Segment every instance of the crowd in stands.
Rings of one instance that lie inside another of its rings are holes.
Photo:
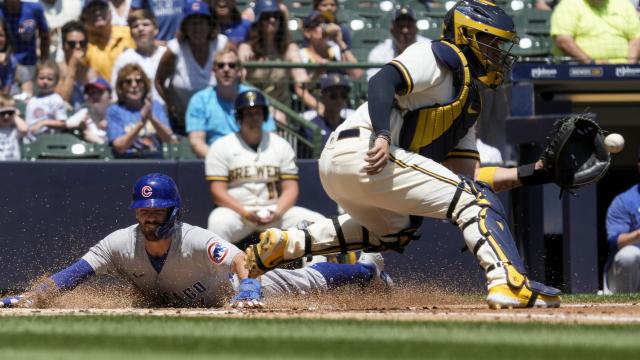
[[[16,158],[15,141],[34,142],[41,133],[72,132],[85,141],[110,145],[115,157],[162,157],[162,143],[188,141],[195,155],[203,158],[214,141],[229,133],[238,131],[233,105],[235,95],[254,86],[321,128],[324,139],[358,103],[353,97],[352,82],[365,82],[378,70],[353,67],[243,67],[242,62],[270,62],[322,64],[337,63],[387,63],[415,41],[429,41],[419,30],[417,24],[430,9],[445,8],[443,2],[429,1],[398,1],[388,11],[390,20],[386,25],[389,36],[367,49],[368,57],[357,59],[354,49],[354,30],[341,16],[346,2],[335,0],[313,0],[305,15],[288,7],[291,1],[257,0],[239,6],[235,0],[175,0],[169,1],[139,0],[5,0],[0,6],[0,93],[15,100],[15,105],[5,101],[2,108],[14,114],[1,117],[3,129],[13,129],[0,135],[0,156],[4,159]],[[550,33],[556,45],[554,54],[569,56],[582,63],[637,62],[640,51],[640,23],[630,0],[539,0],[527,6],[552,11]],[[278,127],[290,127],[311,141],[314,133],[272,106],[264,131],[274,131]],[[22,129],[21,118],[27,123],[27,130]]]

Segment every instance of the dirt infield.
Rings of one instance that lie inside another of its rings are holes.
[[[359,289],[349,289],[322,294],[299,295],[291,297],[266,299],[266,308],[258,310],[239,310],[230,308],[210,309],[149,308],[140,303],[140,299],[134,291],[122,287],[112,288],[83,286],[48,303],[41,303],[37,309],[0,309],[0,316],[61,315],[86,315],[97,314],[122,315],[167,316],[241,317],[250,318],[294,318],[386,320],[409,321],[484,321],[615,324],[640,323],[640,305],[634,302],[624,303],[564,303],[559,309],[528,309],[492,310],[488,308],[481,295],[453,294],[440,289],[408,287],[395,289],[391,292],[363,291]]]

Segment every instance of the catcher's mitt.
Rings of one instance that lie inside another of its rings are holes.
[[[590,114],[573,115],[555,122],[546,147],[540,158],[544,164],[544,168],[550,180],[558,185],[564,190],[571,190],[597,182],[606,172],[610,164],[610,155],[605,146],[603,131],[597,123],[591,119]]]

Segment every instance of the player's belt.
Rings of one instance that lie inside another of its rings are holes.
[[[337,138],[338,141],[344,139],[352,138],[361,136],[360,135],[360,129],[358,128],[353,128],[345,130],[339,132]]]

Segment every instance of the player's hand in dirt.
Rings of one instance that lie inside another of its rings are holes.
[[[231,301],[231,305],[235,308],[260,308],[264,307],[264,303],[262,301],[262,295],[261,286],[259,280],[250,278],[247,278],[240,280],[240,284],[238,294],[233,297]]]
[[[373,146],[367,153],[365,160],[368,164],[363,167],[363,170],[369,175],[375,175],[379,173],[383,170],[387,163],[389,159],[390,149],[390,145],[387,139],[383,137],[377,137],[374,142]]]

